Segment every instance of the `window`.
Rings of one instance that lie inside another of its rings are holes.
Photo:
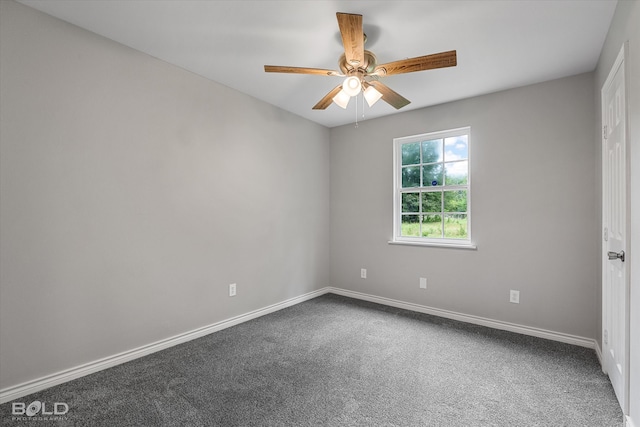
[[[430,244],[469,247],[475,247],[471,244],[470,191],[470,169],[469,165],[470,127],[394,139],[394,237],[392,243]]]

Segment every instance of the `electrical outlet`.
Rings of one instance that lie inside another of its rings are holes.
[[[510,302],[513,303],[519,304],[519,291],[515,290],[510,290]]]
[[[361,277],[362,279],[366,279],[367,277],[367,270],[364,268],[362,268],[361,271]]]
[[[229,296],[231,297],[236,296],[236,284],[234,283],[229,285]]]
[[[419,284],[420,289],[427,289],[427,279],[421,277],[420,280],[420,286]]]

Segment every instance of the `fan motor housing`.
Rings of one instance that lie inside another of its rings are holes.
[[[377,64],[377,59],[375,55],[371,52],[367,50],[364,50],[364,59],[363,63],[358,65],[358,67],[355,67],[348,63],[346,59],[345,54],[342,54],[338,62],[339,67],[342,72],[346,75],[351,75],[356,73],[359,71],[365,74],[373,72]]]

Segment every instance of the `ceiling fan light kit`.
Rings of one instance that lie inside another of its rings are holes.
[[[337,13],[337,18],[344,48],[344,52],[338,62],[340,71],[312,68],[265,65],[265,72],[272,72],[321,75],[346,77],[342,84],[335,87],[316,104],[312,109],[325,110],[332,102],[345,110],[351,97],[357,96],[361,91],[370,108],[380,99],[399,110],[411,102],[400,95],[378,80],[385,76],[456,66],[457,58],[455,50],[429,55],[401,60],[378,65],[376,57],[372,52],[364,49],[366,37],[363,31],[362,15],[357,14]]]
[[[344,90],[340,90],[332,99],[332,101],[337,105],[344,109],[346,109],[351,97],[351,96],[347,94]]]
[[[361,82],[359,78],[355,76],[350,76],[345,79],[343,83],[343,92],[347,94],[347,95],[351,97],[356,96],[360,93],[361,89]]]
[[[365,90],[363,94],[366,101],[370,108],[371,107],[378,101],[378,100],[382,98],[383,95],[372,86],[370,84]]]

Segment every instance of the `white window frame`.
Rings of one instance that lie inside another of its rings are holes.
[[[393,221],[393,237],[389,244],[445,247],[467,249],[477,249],[472,240],[471,227],[472,220],[471,209],[471,149],[472,143],[471,126],[404,137],[394,138],[393,143],[393,186],[394,190]],[[463,135],[468,135],[468,179],[466,185],[447,186],[443,185],[442,190],[467,189],[467,238],[463,239],[424,237],[401,236],[402,218],[402,193],[420,191],[427,188],[434,188],[425,186],[402,189],[402,145],[421,141],[453,137]]]

